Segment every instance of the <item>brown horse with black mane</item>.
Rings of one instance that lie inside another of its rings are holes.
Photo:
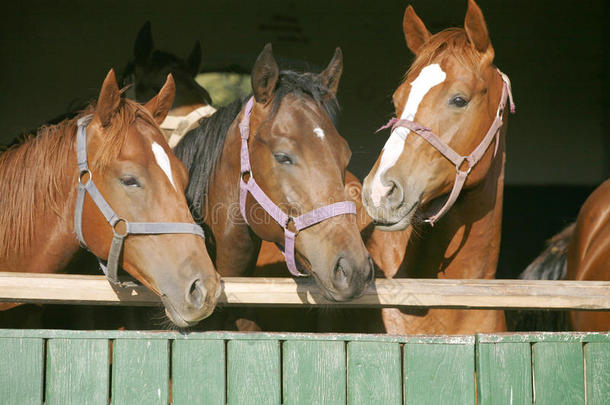
[[[520,277],[524,279],[573,280],[610,281],[610,178],[596,188],[587,199],[581,208],[576,221],[551,239],[549,246],[539,257],[530,264]],[[545,330],[570,329],[578,331],[610,331],[610,312],[570,311],[567,320],[557,314],[522,314],[524,324],[517,327],[532,327]]]
[[[469,0],[464,29],[453,28],[432,35],[410,5],[404,15],[403,28],[408,47],[417,57],[393,96],[397,117],[390,136],[380,156],[364,182],[363,203],[380,230],[395,231],[384,235],[397,246],[405,246],[403,252],[385,251],[381,235],[369,250],[387,277],[474,279],[494,278],[499,254],[505,155],[506,104],[510,94],[508,79],[493,66],[494,52],[482,13],[474,1]],[[457,310],[434,309],[417,311],[382,309],[382,319],[388,333],[438,333],[461,334],[502,331],[506,328],[503,311]]]
[[[209,228],[213,237],[207,239],[218,270],[224,276],[240,276],[252,274],[263,238],[284,248],[288,263],[294,258],[293,272],[305,272],[313,276],[328,297],[335,300],[346,300],[362,294],[372,278],[373,266],[361,238],[354,214],[356,209],[346,202],[345,171],[351,153],[345,140],[338,134],[332,120],[336,106],[335,96],[342,70],[342,57],[339,48],[325,70],[318,75],[279,70],[271,51],[271,46],[267,45],[254,64],[252,72],[253,97],[249,100],[239,100],[220,110],[183,138],[174,151],[189,169],[191,179],[187,192],[194,216]]]
[[[172,104],[175,89],[173,79],[169,76],[157,95],[144,106],[122,98],[112,69],[105,80],[96,103],[73,119],[40,129],[36,135],[2,153],[0,159],[0,271],[51,273],[59,272],[67,266],[80,249],[78,237],[97,258],[108,261],[109,279],[114,280],[112,272],[119,265],[139,281],[161,296],[168,317],[178,326],[193,325],[213,312],[220,289],[219,278],[207,253],[201,231],[193,222],[184,194],[188,179],[186,170],[171,152],[158,125],[164,119]],[[6,309],[16,304],[2,305]]]

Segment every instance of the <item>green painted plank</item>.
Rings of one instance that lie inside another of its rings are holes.
[[[479,343],[476,348],[477,388],[479,403],[483,405],[494,404],[532,404],[531,350],[530,343]]]
[[[534,333],[508,333],[486,334],[476,334],[477,343],[500,343],[498,342],[508,343],[531,342],[529,343],[542,342],[605,342],[610,343],[610,332],[538,332]]]
[[[398,405],[402,404],[402,373],[401,351],[399,343],[371,342],[349,342],[347,346],[347,364],[348,404],[373,404]]]
[[[46,388],[46,404],[52,405],[56,404],[60,405],[67,404],[82,405],[93,404],[107,404],[109,395],[109,341],[100,339],[50,339],[47,343]]]
[[[172,346],[172,397],[174,405],[219,404],[225,404],[225,342],[221,340],[180,340],[174,342]]]
[[[534,400],[536,405],[579,404],[584,404],[584,373],[582,344],[569,342],[542,342],[534,343],[532,348],[533,358]]]
[[[447,336],[421,336],[366,334],[329,334],[311,333],[241,332],[193,332],[186,334],[170,331],[166,332],[156,331],[83,331],[59,330],[0,330],[0,337],[74,338],[101,339],[137,339],[160,340],[216,340],[220,339],[229,340],[301,340],[324,341],[364,341],[410,343],[447,343]],[[465,335],[463,336],[451,336],[451,342],[463,344],[475,342],[474,336]]]
[[[167,405],[169,401],[168,391],[169,375],[169,342],[165,340],[131,339],[118,339],[114,341],[113,350],[112,379],[112,405],[133,404],[162,404]]]
[[[227,343],[227,391],[228,403],[232,405],[243,404],[277,404],[281,402],[280,376],[281,372],[280,365],[280,343],[276,340],[232,340]]]
[[[43,340],[39,338],[2,338],[0,341],[0,398],[2,404],[11,405],[18,405],[41,404],[43,399]]]
[[[346,372],[345,343],[334,341],[285,341],[283,345],[283,382],[284,404],[346,404]]]
[[[607,405],[610,401],[610,343],[588,343],[584,346],[584,350],[586,369],[586,393],[588,405]]]
[[[431,404],[435,405],[448,404],[458,404],[462,405],[475,403],[474,365],[475,361],[474,354],[474,344],[469,345],[453,344],[409,344],[404,346],[404,386],[405,404]]]

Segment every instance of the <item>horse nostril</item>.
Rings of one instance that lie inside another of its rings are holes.
[[[387,202],[392,206],[398,206],[402,202],[403,198],[403,191],[400,183],[389,179],[387,182],[389,189],[386,195]]]
[[[203,305],[205,300],[206,294],[206,290],[202,283],[200,279],[196,279],[190,286],[187,296],[187,301],[194,307],[200,309]]]
[[[374,280],[375,276],[375,270],[374,263],[372,259],[369,254],[368,259],[369,269],[369,273],[367,278],[367,282],[370,282]]]
[[[341,290],[346,289],[349,285],[352,273],[352,269],[347,260],[341,257],[337,261],[334,268],[332,281],[334,286],[337,290]]]

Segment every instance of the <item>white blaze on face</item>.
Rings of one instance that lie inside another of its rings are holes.
[[[371,197],[375,206],[379,206],[382,197],[388,193],[391,188],[384,185],[381,180],[381,176],[396,163],[403,150],[406,138],[410,131],[409,129],[402,127],[397,127],[391,134],[382,151],[380,162],[372,182]],[[438,64],[432,64],[423,68],[418,76],[411,84],[411,90],[404,109],[399,119],[414,120],[416,113],[421,102],[427,93],[435,86],[444,82],[446,78],[446,74]]]
[[[166,175],[176,191],[175,183],[174,185],[173,179],[171,165],[169,157],[162,146],[155,142],[152,143],[152,149],[155,159],[157,163]]]
[[[321,128],[317,127],[313,129],[313,131],[317,136],[318,138],[323,139],[325,138],[325,134],[323,130]]]

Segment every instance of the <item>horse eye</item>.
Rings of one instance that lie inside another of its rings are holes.
[[[284,153],[275,153],[274,156],[275,160],[279,163],[281,164],[290,165],[294,164],[294,163],[290,156]]]
[[[450,100],[450,104],[460,108],[464,107],[468,104],[468,100],[467,100],[460,96],[456,96]]]
[[[126,175],[122,177],[121,176],[120,180],[123,185],[127,187],[142,187],[134,176]]]

